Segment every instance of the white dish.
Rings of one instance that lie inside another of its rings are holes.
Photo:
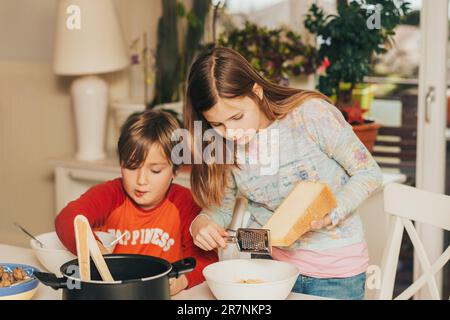
[[[295,265],[284,262],[266,259],[238,259],[236,260],[228,260],[217,262],[206,267],[203,272],[208,285],[215,297],[220,300],[281,300],[286,299],[293,287],[298,277],[299,273],[298,269]],[[252,280],[263,281],[260,283],[240,283],[245,280]]]
[[[60,268],[65,262],[76,259],[76,256],[66,249],[57,236],[56,232],[50,232],[36,236],[37,239],[43,243],[46,246],[42,249],[39,244],[33,239],[30,241],[31,247],[41,264],[49,271],[61,277]],[[109,245],[115,238],[112,234],[105,232],[95,232],[107,249],[112,253],[116,245],[110,246]]]
[[[17,267],[22,269],[27,275],[30,279],[22,283],[16,283],[15,285],[7,287],[0,287],[0,300],[30,300],[36,292],[39,282],[35,277],[34,274],[35,271],[40,271],[36,268],[28,265],[18,264],[0,263],[0,266],[7,272],[11,273]]]

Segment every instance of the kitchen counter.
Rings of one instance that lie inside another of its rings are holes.
[[[31,249],[26,248],[0,244],[0,262],[7,263],[19,263],[34,266],[43,271],[46,271],[39,262]],[[173,300],[211,300],[215,299],[205,282],[188,290],[185,290],[172,297]],[[61,300],[62,296],[62,290],[55,290],[42,284],[39,284],[36,294],[34,295],[33,300]],[[325,300],[325,298],[301,294],[291,293],[288,298],[290,300],[312,300],[321,299]]]

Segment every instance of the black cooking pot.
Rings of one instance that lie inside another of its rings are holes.
[[[123,300],[127,299],[140,300],[166,300],[170,299],[169,283],[169,278],[178,278],[179,275],[190,272],[195,268],[196,262],[194,258],[186,258],[171,264],[167,261],[163,259],[151,256],[128,254],[112,254],[104,256],[105,261],[115,281],[112,283],[106,283],[101,280],[101,277],[92,259],[90,263],[91,273],[91,281],[81,281],[79,276],[77,259],[68,262],[61,266],[60,270],[63,276],[62,278],[57,278],[55,274],[39,272],[34,273],[37,278],[44,284],[51,287],[56,290],[63,289],[63,300]]]

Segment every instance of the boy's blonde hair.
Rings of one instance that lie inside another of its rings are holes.
[[[176,118],[167,112],[150,110],[131,116],[122,127],[118,143],[118,153],[121,167],[133,170],[138,168],[144,163],[151,145],[155,143],[159,145],[163,151],[168,161],[172,166],[174,174],[178,170],[179,166],[174,164],[171,159],[171,152],[174,146],[180,142],[172,140],[172,135],[180,126]]]

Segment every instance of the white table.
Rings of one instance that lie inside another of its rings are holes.
[[[366,230],[366,238],[369,248],[370,264],[380,265],[382,256],[386,243],[385,243],[388,230],[388,222],[384,213],[383,206],[383,194],[381,189],[380,191],[374,194],[357,210],[361,216]],[[45,270],[35,257],[31,249],[24,248],[5,245],[0,245],[0,262],[19,263],[32,265]],[[191,289],[184,291],[172,298],[174,299],[202,300],[214,298],[207,285],[204,283]],[[56,291],[46,286],[40,285],[33,299],[49,299],[47,300],[61,299],[61,291]],[[406,177],[402,174],[390,173],[383,173],[383,186],[393,182],[403,183]],[[75,162],[69,170],[61,169],[65,172],[59,176],[64,179],[71,179],[70,174],[74,172],[73,169],[79,169],[78,174],[88,174],[89,170],[85,172],[86,167],[82,168],[76,168]],[[313,299],[324,299],[324,298],[299,294],[291,294],[288,299],[308,300]],[[115,166],[112,162],[108,165],[103,163],[108,174],[114,174]],[[366,291],[366,298],[373,298],[376,292]]]
[[[0,245],[0,262],[5,263],[17,263],[30,265],[38,268],[43,271],[45,271],[45,269],[39,262],[31,249],[20,247],[5,245]],[[188,290],[183,291],[172,298],[174,300],[213,300],[214,298],[206,283],[203,283]],[[33,298],[35,300],[62,300],[62,290],[55,290],[40,283],[37,291]],[[288,298],[290,300],[314,300],[319,299],[326,300],[326,298],[301,294],[291,293]]]

